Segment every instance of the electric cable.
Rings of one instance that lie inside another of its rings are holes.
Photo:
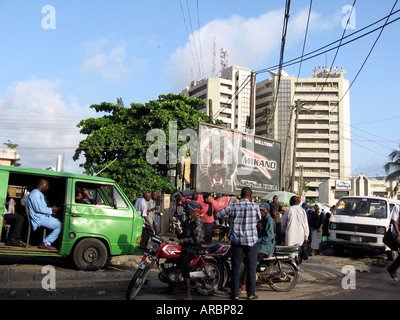
[[[195,57],[193,53],[192,45],[192,41],[190,40],[190,36],[188,30],[185,16],[183,8],[182,2],[183,1],[179,0],[181,9],[181,11],[183,18],[186,32],[188,40],[191,53],[194,65],[196,66],[197,65],[196,62]],[[198,72],[198,68],[196,67],[197,72],[198,74],[198,78],[200,78],[200,74]]]
[[[333,47],[322,52],[314,55],[313,54],[319,51],[329,47],[340,41],[341,39],[337,40],[317,49],[310,52],[306,54],[287,61],[283,63],[282,67],[287,67],[299,63],[298,59],[299,60],[303,59],[303,62],[314,58],[331,51],[337,49],[338,46]],[[355,38],[341,44],[340,46],[344,46],[362,38],[385,27],[386,26],[398,21],[400,17],[399,17],[387,22],[383,25],[369,31]],[[343,39],[346,39],[355,35],[386,19],[400,12],[400,9],[399,9],[384,17],[367,26],[360,29],[344,37]],[[257,73],[261,74],[270,71],[268,70],[273,70],[279,67],[279,65],[275,65],[270,67],[258,70]],[[311,55],[313,56],[309,57]]]

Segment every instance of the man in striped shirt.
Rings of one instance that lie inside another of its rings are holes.
[[[239,285],[240,267],[244,253],[245,258],[244,263],[245,263],[247,275],[246,286],[247,295],[249,299],[254,299],[258,297],[255,294],[257,257],[257,241],[258,237],[257,228],[257,221],[261,220],[261,213],[258,205],[252,202],[253,198],[252,191],[249,187],[244,187],[241,191],[241,201],[237,203],[232,204],[221,210],[217,214],[217,218],[230,218],[230,222],[231,230],[230,239],[232,247],[232,280],[231,295],[232,299],[237,300],[239,296]]]

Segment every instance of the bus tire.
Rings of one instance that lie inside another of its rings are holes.
[[[103,243],[97,239],[87,238],[80,241],[76,246],[73,251],[72,259],[74,264],[78,269],[86,271],[93,271],[97,270],[101,268],[106,264],[108,257],[108,253],[107,249]]]

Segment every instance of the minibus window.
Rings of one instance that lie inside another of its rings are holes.
[[[115,187],[113,187],[114,195],[114,203],[115,203],[117,208],[126,208],[128,207],[126,203]]]
[[[114,207],[113,189],[113,186],[109,185],[102,185],[101,188],[101,190],[103,194],[106,198],[107,205]]]
[[[342,198],[335,209],[335,214],[338,215],[359,216],[362,217],[383,218],[387,218],[387,204],[385,200],[374,199],[360,198]]]

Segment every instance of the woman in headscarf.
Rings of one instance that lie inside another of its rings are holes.
[[[319,254],[319,252],[322,240],[322,232],[324,221],[324,216],[321,211],[322,206],[319,202],[314,205],[314,209],[311,213],[310,211],[309,219],[309,223],[311,230],[311,243],[312,255]]]

